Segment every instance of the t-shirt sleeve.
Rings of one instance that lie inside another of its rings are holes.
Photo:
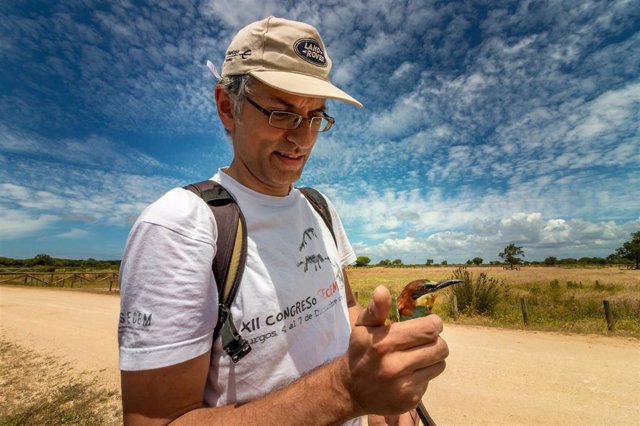
[[[146,209],[137,220],[130,233],[120,271],[121,303],[118,332],[119,348],[119,364],[121,370],[142,370],[165,367],[192,359],[210,350],[212,343],[212,334],[217,318],[217,290],[211,268],[216,249],[215,243],[217,230],[214,217],[207,205],[193,193],[182,189],[174,189]]]
[[[323,195],[327,201],[332,219],[338,253],[340,260],[341,267],[345,267],[355,262],[356,260],[356,256],[348,238],[339,216],[335,208],[329,199],[323,193]]]

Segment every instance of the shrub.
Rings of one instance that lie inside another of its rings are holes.
[[[599,282],[599,280],[595,280],[594,290],[599,291],[606,291],[612,293],[616,292],[616,286],[612,284],[604,284]]]
[[[462,280],[464,281],[452,287],[451,297],[456,296],[459,312],[470,314],[489,315],[493,314],[504,293],[507,291],[503,283],[494,278],[488,277],[486,273],[481,273],[474,279],[473,273],[468,271],[465,267],[461,267],[453,272],[453,278]]]
[[[583,288],[583,286],[582,282],[567,281],[566,284],[567,288]]]

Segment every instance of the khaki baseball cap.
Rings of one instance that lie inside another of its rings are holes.
[[[317,30],[309,24],[270,16],[262,20],[250,24],[240,30],[228,47],[222,69],[222,76],[243,75],[248,74],[268,85],[284,92],[302,96],[337,99],[362,107],[360,102],[332,84],[329,79],[332,62],[328,55],[324,44]]]

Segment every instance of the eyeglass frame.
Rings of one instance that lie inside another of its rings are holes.
[[[263,114],[268,117],[269,126],[276,128],[290,130],[298,129],[303,120],[308,121],[311,130],[317,133],[326,132],[332,127],[335,122],[335,118],[323,113],[320,115],[309,117],[304,117],[300,115],[289,111],[275,110],[269,110],[261,106],[249,97],[245,96],[245,100],[249,102],[254,107]],[[293,128],[274,126],[271,121],[273,113],[279,113],[286,114],[297,117],[297,124]],[[315,118],[326,119],[328,123],[323,130],[314,130],[311,126],[312,120],[317,119]]]

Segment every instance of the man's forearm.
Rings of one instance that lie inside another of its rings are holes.
[[[297,425],[311,421],[315,425],[332,425],[341,423],[364,414],[361,409],[354,402],[345,385],[345,379],[347,359],[343,356],[322,366],[287,386],[260,399],[240,405],[232,405],[216,408],[201,408],[189,412],[174,421],[171,425],[199,425],[205,422],[215,422],[215,424],[240,425],[253,424],[257,419],[262,424]]]
[[[177,425],[212,424],[224,423],[241,425],[257,422],[271,424],[293,425],[308,421],[321,425],[339,424],[367,413],[390,415],[402,413],[414,408],[426,390],[428,382],[444,371],[448,348],[441,336],[442,321],[434,315],[385,326],[391,305],[391,298],[387,289],[380,286],[374,292],[372,301],[367,309],[362,309],[351,334],[348,352],[287,386],[264,397],[250,402],[217,408],[202,408],[202,395],[210,360],[207,354],[173,366],[152,370],[134,372],[122,371],[123,408],[126,425],[166,425],[174,418]]]

